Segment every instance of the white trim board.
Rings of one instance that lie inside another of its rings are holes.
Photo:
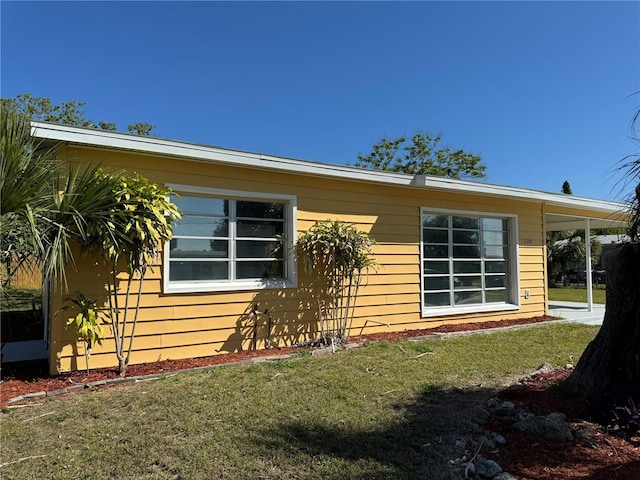
[[[522,188],[456,179],[371,170],[349,166],[272,156],[198,144],[130,134],[42,122],[32,122],[32,135],[40,139],[114,150],[121,150],[145,154],[174,157],[200,162],[215,163],[253,168],[266,169],[304,175],[344,179],[349,180],[436,190],[539,202],[554,206],[570,208],[581,208],[612,215],[624,210],[624,205],[614,202],[570,195],[552,193]]]

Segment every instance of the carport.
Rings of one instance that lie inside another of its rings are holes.
[[[566,201],[545,204],[545,232],[576,230],[585,230],[585,237],[592,238],[591,229],[625,228],[627,223],[623,205],[618,203],[588,199],[566,195]],[[585,241],[585,276],[587,292],[587,305],[579,308],[589,313],[593,313],[594,309],[592,289],[593,285],[591,258],[591,241]],[[578,211],[570,213],[572,203],[579,207],[583,202],[588,204],[588,213],[582,214]],[[597,212],[602,212],[602,216],[597,216]]]

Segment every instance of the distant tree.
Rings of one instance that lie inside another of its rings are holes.
[[[468,153],[463,150],[453,150],[448,147],[438,147],[442,137],[416,133],[411,139],[409,144],[406,137],[390,140],[383,137],[378,143],[374,144],[372,152],[367,155],[358,155],[358,159],[355,165],[359,167],[418,175],[427,175],[445,177],[457,179],[468,178],[486,178],[486,166],[482,164],[482,160],[480,156]]]
[[[574,230],[570,231],[556,231],[548,232],[546,242],[549,279],[549,285],[553,285],[554,277],[553,279],[554,272],[567,272],[569,263],[585,263],[586,259],[586,235],[585,230]],[[601,245],[597,240],[592,238],[590,241],[591,245],[591,264],[594,265],[598,262],[601,250]],[[568,195],[572,195],[572,190],[569,183],[566,179],[562,186],[562,193]]]
[[[105,122],[102,121],[98,122],[98,125],[101,130],[112,131],[116,131],[117,127],[115,123],[111,122]]]
[[[57,105],[52,103],[51,99],[43,97],[35,97],[29,93],[17,95],[15,98],[1,98],[1,104],[3,109],[9,109],[14,110],[30,119],[38,121],[44,121],[77,126],[84,127],[97,128],[93,121],[86,118],[84,108],[85,102],[76,102],[78,101],[64,102]]]
[[[593,229],[592,231],[594,235],[616,235],[620,236],[624,234],[625,229],[624,228],[616,227],[611,227],[609,228],[601,228]]]
[[[36,97],[29,93],[17,95],[15,98],[0,98],[0,108],[4,110],[12,110],[32,120],[57,123],[67,125],[99,129],[109,131],[117,131],[117,125],[112,122],[98,121],[96,122],[86,117],[86,111],[84,110],[85,102],[73,101],[54,104],[50,98],[42,97]],[[150,135],[154,125],[139,122],[129,125],[129,131],[138,135],[145,136]]]
[[[546,244],[547,248],[547,256],[549,280],[549,285],[553,285],[554,278],[553,277],[554,272],[567,272],[570,263],[580,263],[584,264],[586,260],[586,255],[585,230],[575,230],[573,231],[566,231],[548,232]],[[591,251],[591,266],[598,262],[602,246],[595,238],[590,239]]]
[[[137,123],[128,125],[128,131],[131,133],[142,136],[147,136],[151,135],[151,131],[156,127],[148,123],[143,123],[139,122]]]

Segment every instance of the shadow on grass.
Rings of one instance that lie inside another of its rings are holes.
[[[320,418],[310,422],[293,420],[270,429],[256,429],[256,442],[272,451],[276,457],[300,458],[311,457],[321,463],[321,458],[342,459],[352,467],[356,464],[358,469],[336,475],[331,473],[322,477],[336,479],[343,478],[368,479],[373,478],[396,479],[464,479],[464,465],[452,465],[449,461],[464,455],[474,448],[469,441],[474,430],[478,428],[474,421],[474,409],[485,404],[487,399],[497,394],[497,390],[487,389],[447,390],[430,386],[420,393],[413,403],[396,405],[394,409],[394,420],[371,430],[365,430],[345,424],[329,425]],[[456,440],[466,440],[466,446],[456,445]]]

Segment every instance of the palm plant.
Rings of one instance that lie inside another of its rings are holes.
[[[32,136],[29,118],[14,109],[4,108],[0,114],[0,206],[2,259],[9,275],[21,264],[41,264],[44,279],[57,278],[66,286],[66,269],[74,264],[72,249],[73,242],[86,243],[92,230],[98,225],[108,228],[109,212],[116,207],[117,201],[106,193],[115,190],[118,179],[107,175],[99,175],[100,167],[85,167],[63,163],[56,159],[55,150],[44,145]],[[111,230],[113,235],[119,235],[118,230]]]
[[[626,198],[627,210],[630,220],[628,226],[628,234],[632,241],[640,242],[640,153],[635,153],[624,158],[621,162],[619,169],[626,173],[622,181],[622,191],[632,190]],[[640,109],[638,109],[632,119],[630,128],[631,130],[631,140],[638,146],[640,146],[640,133],[638,133],[638,123],[640,120]]]
[[[86,249],[94,239],[97,230],[115,240],[123,234],[111,222],[111,212],[118,207],[120,201],[111,194],[116,189],[119,180],[117,176],[105,174],[98,165],[84,168],[71,165],[58,165],[61,170],[55,179],[50,211],[42,212],[38,220],[46,224],[46,229],[39,246],[44,253],[43,271],[47,278],[59,278],[66,286],[66,265],[75,266],[72,251],[72,244],[78,244]]]
[[[29,118],[16,109],[7,107],[1,110],[0,178],[1,212],[0,225],[2,258],[10,278],[17,264],[32,262],[42,265],[43,281],[55,278],[67,287],[67,268],[75,265],[73,255],[74,245],[103,259],[108,269],[109,317],[115,340],[120,373],[124,374],[130,358],[135,327],[137,320],[143,279],[151,258],[157,255],[161,244],[172,237],[172,223],[180,219],[180,211],[169,201],[170,189],[161,188],[138,175],[131,176],[123,172],[107,173],[98,166],[85,167],[62,162],[56,158],[54,150],[45,148],[32,137]],[[121,259],[125,264],[129,276],[123,310],[118,304],[117,285],[116,279]],[[138,281],[138,300],[135,304],[131,328],[127,329],[130,289],[136,276]],[[125,338],[128,334],[129,342],[125,349]]]
[[[31,137],[31,126],[27,118],[7,108],[3,108],[0,112],[0,247],[2,254],[1,260],[7,272],[7,283],[11,282],[12,275],[19,267],[32,265],[43,259],[42,251],[38,247],[39,240],[43,235],[45,224],[36,222],[32,212],[46,210],[50,199],[54,180],[55,163],[53,151],[44,147]]]
[[[549,232],[546,238],[548,270],[550,276],[549,285],[553,284],[553,271],[566,272],[570,262],[584,263],[586,259],[585,230],[575,230],[573,231],[567,231]],[[601,250],[601,244],[594,239],[591,239],[591,264],[593,265],[598,258]]]

